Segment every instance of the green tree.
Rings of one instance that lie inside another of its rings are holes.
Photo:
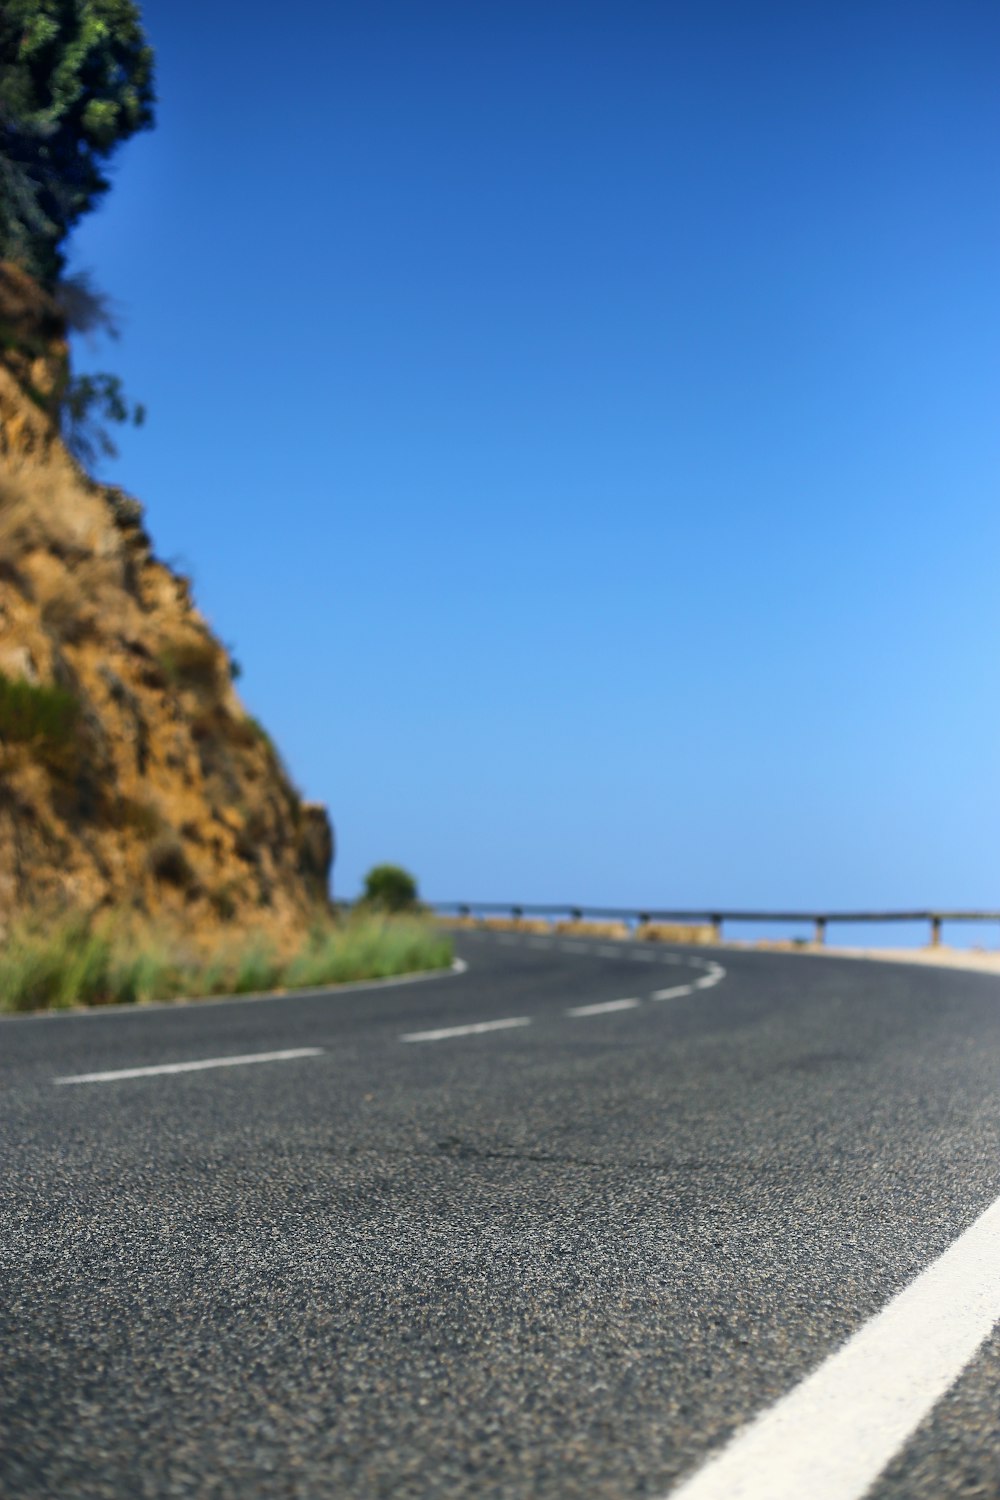
[[[65,264],[63,244],[71,229],[110,187],[102,167],[119,144],[153,122],[153,59],[134,0],[2,0],[0,7],[0,258],[13,261],[50,289],[56,285]]]
[[[367,904],[388,911],[402,911],[413,907],[417,904],[418,894],[417,884],[413,876],[403,868],[392,864],[383,864],[374,867],[366,874],[363,900]]]

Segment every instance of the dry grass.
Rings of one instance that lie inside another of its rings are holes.
[[[552,928],[550,923],[540,919],[518,918],[504,918],[492,917],[483,919],[470,919],[471,925],[491,931],[506,931],[530,933],[542,935],[550,933]]]
[[[605,922],[580,920],[566,920],[556,924],[554,929],[557,934],[564,935],[615,940],[629,940],[632,934],[628,926],[623,922],[609,921]]]
[[[681,924],[647,923],[637,927],[634,934],[636,940],[650,942],[659,942],[682,945],[692,945],[707,946],[717,942],[717,934],[710,924]]]

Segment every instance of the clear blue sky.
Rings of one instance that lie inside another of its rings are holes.
[[[142,9],[158,58],[158,128],[122,149],[108,203],[77,232],[73,265],[92,268],[126,313],[121,345],[80,352],[81,364],[117,369],[151,415],[105,472],[144,500],[158,551],[192,571],[199,603],[244,664],[244,698],[272,729],[305,793],[328,802],[339,834],[336,891],[352,894],[370,863],[389,858],[413,867],[427,896],[664,904],[1000,904],[1000,506],[1000,94],[1000,11],[987,0],[787,3],[517,0],[213,5],[147,0]]]

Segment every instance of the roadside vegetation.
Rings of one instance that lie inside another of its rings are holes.
[[[418,887],[415,879],[405,868],[392,864],[380,864],[369,870],[364,883],[363,904],[373,910],[397,913],[416,910],[419,903]]]
[[[447,935],[421,915],[388,915],[365,909],[346,917],[319,922],[297,950],[283,952],[264,936],[228,936],[217,944],[195,951],[180,937],[109,914],[92,917],[73,915],[54,920],[26,919],[9,931],[0,949],[0,1012],[16,1012],[158,1001],[322,986],[447,967],[452,959],[452,944]]]

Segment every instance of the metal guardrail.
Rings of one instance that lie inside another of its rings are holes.
[[[984,911],[945,910],[863,911],[768,911],[725,909],[686,910],[649,908],[586,907],[573,904],[545,903],[429,902],[429,906],[440,914],[467,917],[504,915],[517,920],[527,917],[560,917],[575,921],[595,919],[618,921],[640,925],[660,922],[711,926],[713,941],[721,941],[725,923],[812,924],[815,943],[824,944],[827,925],[834,923],[893,923],[927,922],[930,927],[930,945],[939,946],[943,922],[1000,922],[1000,910]]]

